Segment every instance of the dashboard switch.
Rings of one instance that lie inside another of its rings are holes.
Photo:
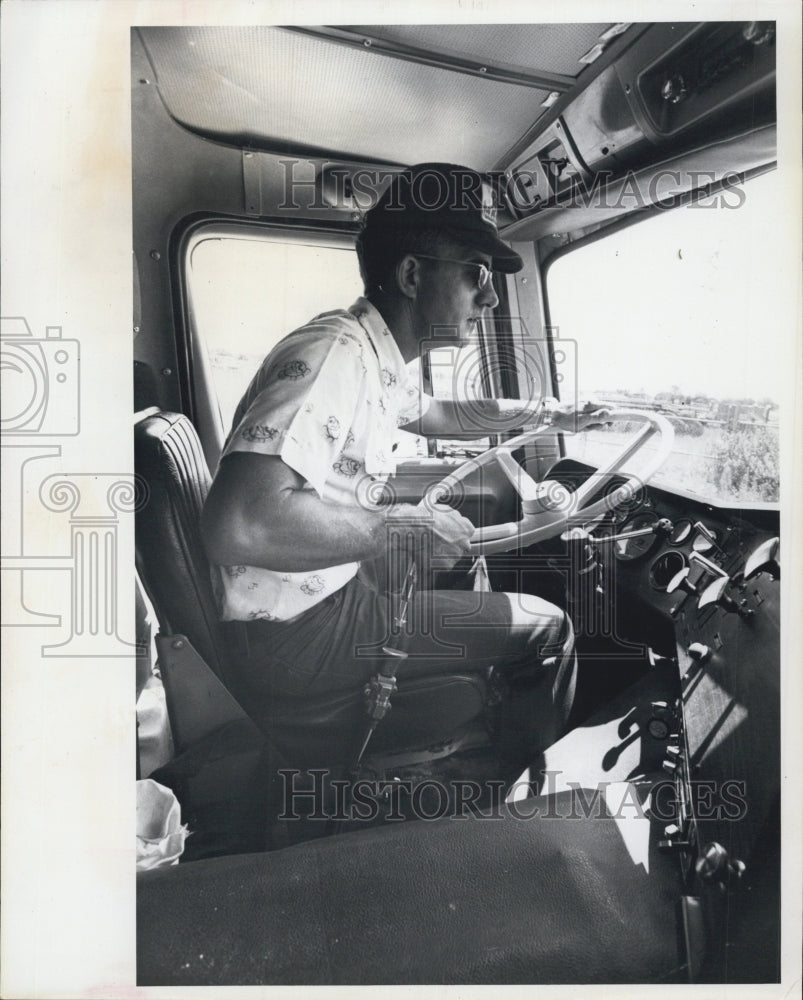
[[[738,603],[724,592],[731,582],[727,576],[720,576],[707,586],[700,594],[698,602],[698,610],[702,610],[711,605],[717,605],[727,612],[737,614],[744,619],[750,618],[754,613],[752,609],[748,609],[745,602]]]
[[[707,552],[715,550],[721,551],[717,543],[717,536],[715,532],[710,529],[701,521],[696,521],[693,526],[696,536],[692,547],[698,552]]]
[[[688,578],[690,571],[689,567],[684,566],[679,572],[675,574],[666,586],[666,593],[671,594],[678,590],[681,590],[688,594],[695,595],[698,593],[698,588],[689,582]]]
[[[758,546],[747,559],[744,570],[744,578],[746,582],[761,572],[767,572],[773,579],[780,580],[780,555],[779,538],[775,537]]]
[[[707,586],[700,594],[698,604],[698,608],[701,610],[710,605],[719,604],[724,600],[734,602],[724,594],[729,582],[728,577],[720,576]]]

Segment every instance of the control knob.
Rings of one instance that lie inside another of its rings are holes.
[[[702,663],[709,659],[711,655],[711,650],[709,646],[703,643],[697,642],[692,642],[687,649],[687,653],[692,660],[698,663]]]
[[[716,841],[711,841],[703,847],[695,864],[695,871],[702,881],[709,883],[719,883],[723,888],[725,883],[732,878],[740,879],[747,868],[744,863],[737,859],[731,860],[727,850]]]

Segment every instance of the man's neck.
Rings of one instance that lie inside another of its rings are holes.
[[[412,311],[412,305],[408,300],[390,296],[380,291],[366,295],[367,300],[376,308],[394,339],[406,364],[419,357],[419,342],[415,332]]]

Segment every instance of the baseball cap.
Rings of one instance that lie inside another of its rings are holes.
[[[433,227],[447,227],[464,235],[467,243],[492,257],[492,268],[503,273],[517,273],[523,266],[522,258],[499,238],[496,221],[497,212],[495,187],[490,177],[468,167],[447,163],[425,163],[411,166],[395,176],[375,206],[366,213],[363,226],[367,230],[394,228],[410,230]]]

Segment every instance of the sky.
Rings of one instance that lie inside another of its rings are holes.
[[[775,324],[774,305],[781,295],[785,266],[773,223],[783,211],[782,194],[775,171],[745,183],[740,196],[730,191],[726,202],[739,207],[683,208],[667,212],[568,254],[551,267],[547,280],[551,319],[560,337],[576,341],[579,394],[589,396],[596,390],[625,389],[653,394],[677,386],[682,394],[777,399],[780,394],[779,345],[785,341]]]

